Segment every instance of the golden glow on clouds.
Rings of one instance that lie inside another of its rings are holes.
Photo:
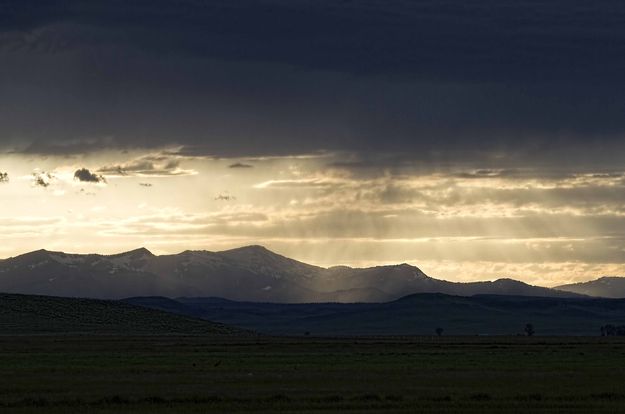
[[[10,182],[0,184],[0,256],[9,256],[40,248],[80,252],[112,253],[145,245],[156,253],[174,253],[188,249],[218,250],[249,244],[262,244],[288,256],[324,266],[343,264],[360,266],[407,262],[418,266],[432,276],[462,281],[510,277],[547,286],[625,272],[625,222],[625,175],[619,171],[551,171],[513,170],[415,171],[390,172],[392,168],[361,168],[339,167],[340,155],[325,154],[305,157],[262,158],[243,160],[185,157],[173,151],[150,152],[97,153],[84,157],[57,157],[37,158],[8,154],[0,158],[0,172],[9,172]],[[81,167],[105,176],[107,183],[87,183],[76,180],[73,173]],[[237,162],[254,166],[249,168],[228,168]],[[44,173],[45,184],[35,178]]]

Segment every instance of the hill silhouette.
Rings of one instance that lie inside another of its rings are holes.
[[[246,334],[243,330],[189,316],[184,316],[117,301],[9,294],[0,294],[0,335],[25,334],[79,334],[154,335],[170,334],[191,335],[225,335]]]
[[[613,298],[625,298],[625,277],[610,276],[606,276],[595,280],[572,284],[563,285],[556,287],[556,289],[591,296]]]
[[[218,298],[178,298],[174,301],[166,298],[128,298],[126,302],[212,320],[269,334],[303,335],[307,332],[313,335],[434,335],[436,328],[443,328],[445,335],[510,335],[523,334],[524,325],[532,322],[538,335],[600,335],[600,327],[606,324],[625,325],[625,299],[562,298],[490,295],[479,295],[468,297],[441,294],[422,293],[407,296],[394,301],[383,303],[356,303],[352,304],[330,303],[287,304],[239,302],[225,300]]]

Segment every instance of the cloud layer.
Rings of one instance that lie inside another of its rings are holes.
[[[612,2],[552,2],[500,1],[390,2],[276,1],[208,2],[182,0],[127,4],[115,1],[66,1],[51,7],[10,0],[0,38],[0,96],[5,108],[0,115],[4,148],[30,154],[78,154],[108,148],[136,149],[181,146],[180,154],[225,157],[312,154],[322,151],[358,153],[363,163],[373,163],[382,154],[441,165],[472,161],[478,169],[504,164],[517,166],[580,163],[596,166],[618,164],[624,152],[625,70],[625,10]]]
[[[143,244],[160,253],[173,253],[188,249],[218,249],[260,243],[289,256],[321,265],[345,264],[359,266],[409,262],[436,276],[457,280],[475,280],[512,277],[534,283],[552,285],[625,272],[623,245],[625,238],[625,170],[578,171],[574,169],[477,169],[427,170],[403,166],[395,170],[357,166],[340,156],[315,158],[277,158],[255,159],[253,171],[230,170],[231,160],[179,157],[176,169],[194,171],[194,174],[165,174],[159,166],[160,174],[140,174],[139,170],[108,176],[108,186],[93,186],[86,192],[81,181],[74,179],[75,171],[82,171],[65,157],[23,160],[10,170],[15,179],[0,188],[5,204],[0,224],[5,256],[41,247],[90,253],[96,244],[100,252],[113,252]],[[137,165],[137,160],[148,159],[167,164],[170,154],[117,154],[119,165]],[[111,161],[84,159],[90,174]],[[31,164],[42,164],[33,176]]]

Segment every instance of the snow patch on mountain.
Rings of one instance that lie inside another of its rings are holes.
[[[51,259],[58,263],[66,265],[73,266],[83,265],[85,262],[85,256],[79,255],[59,253],[49,253],[50,260]]]

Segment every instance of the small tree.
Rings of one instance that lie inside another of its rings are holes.
[[[609,324],[605,324],[607,325],[602,326],[602,334],[605,336],[616,336],[617,332],[617,328],[615,325]]]
[[[444,328],[438,327],[435,330],[435,331],[438,337],[442,336],[444,330],[442,329]]]
[[[531,323],[527,323],[525,326],[524,330],[527,336],[533,336],[535,332],[533,325]]]

